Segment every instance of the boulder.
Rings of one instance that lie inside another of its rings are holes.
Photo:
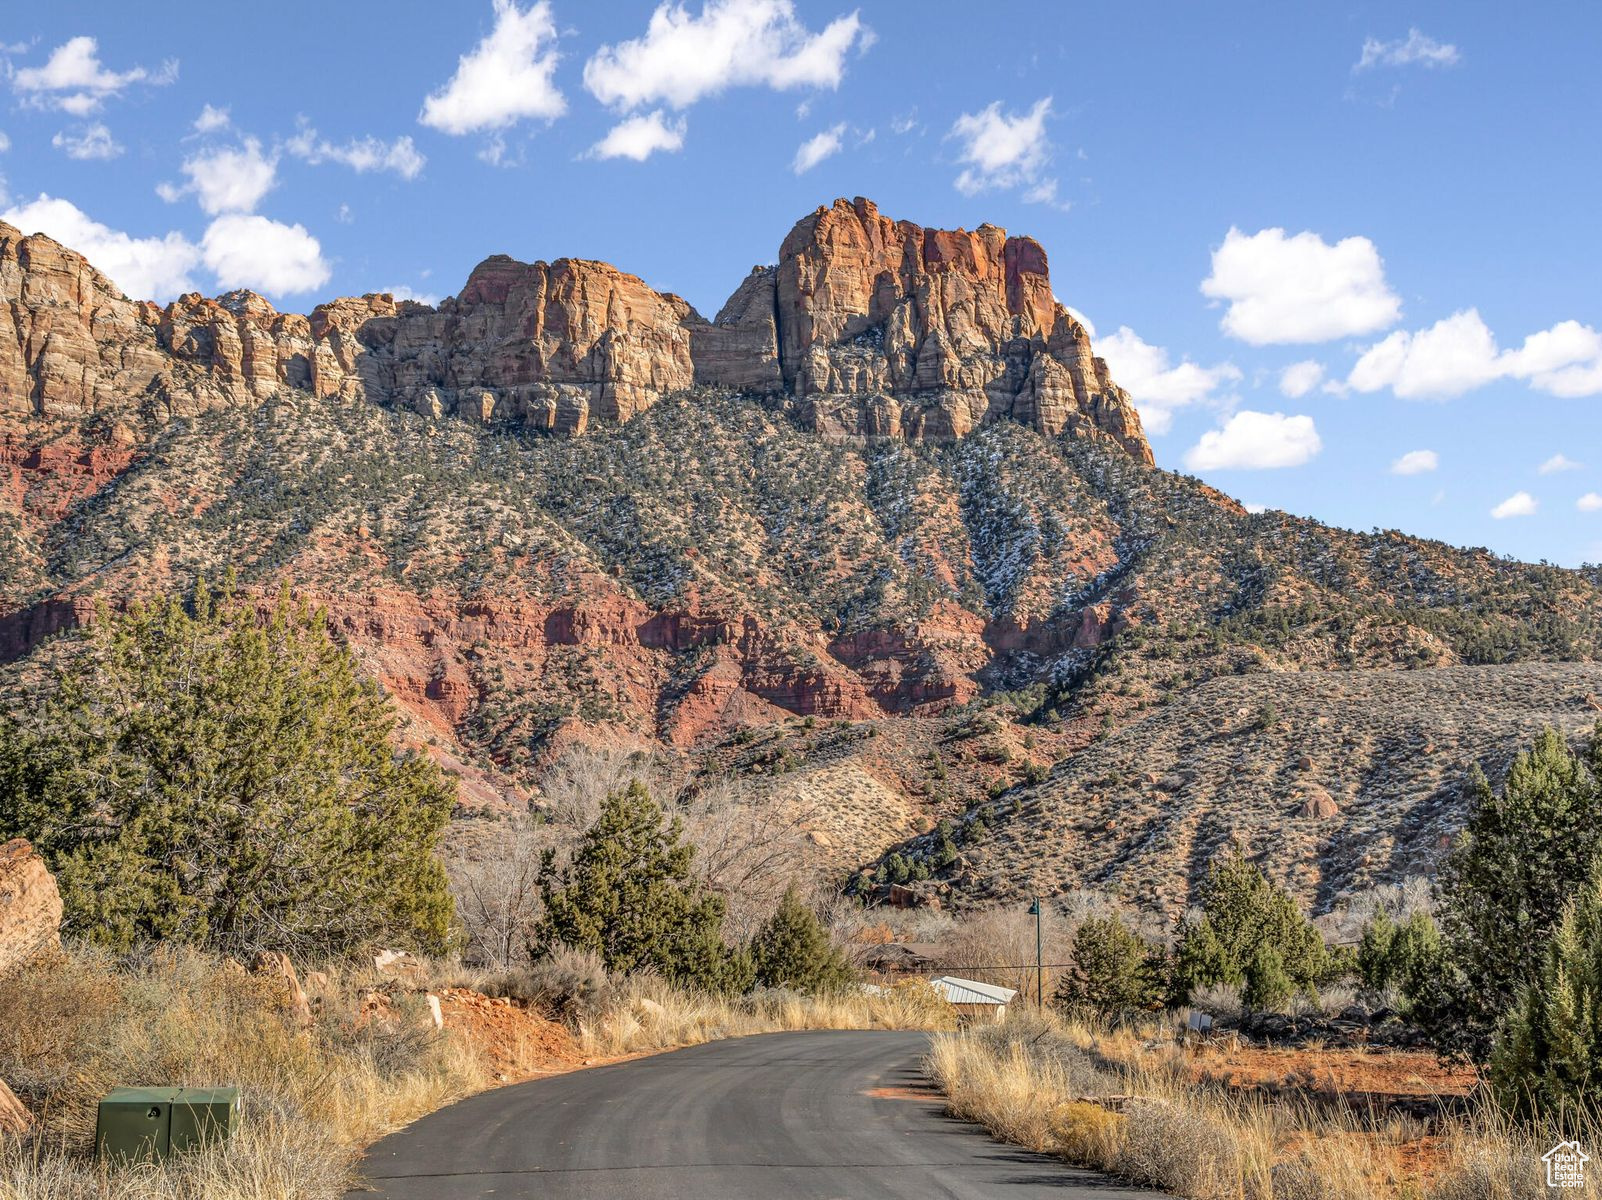
[[[373,958],[374,970],[381,975],[395,975],[418,974],[422,969],[422,962],[409,952],[384,949],[377,952]]]
[[[634,999],[632,1006],[636,1016],[643,1020],[659,1020],[667,1014],[661,1004],[647,997],[642,996]]]
[[[1303,790],[1301,797],[1302,802],[1298,810],[1298,817],[1320,820],[1329,819],[1339,815],[1341,809],[1331,795],[1322,789],[1314,787]]]
[[[260,951],[252,962],[252,973],[268,978],[276,984],[283,996],[285,1010],[296,1023],[305,1026],[312,1024],[313,1018],[311,1006],[291,961],[284,953],[275,951]]]
[[[55,881],[41,857],[26,840],[18,838],[0,845],[0,974],[60,945],[60,926],[63,912],[62,901]]]
[[[2,1079],[0,1080],[0,1132],[18,1136],[26,1133],[33,1127],[33,1117]]]

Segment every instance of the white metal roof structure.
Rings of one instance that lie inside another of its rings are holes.
[[[940,991],[946,1000],[953,1004],[992,1004],[1003,1005],[1011,1003],[1018,993],[1013,989],[957,977],[941,976],[930,980],[931,986]]]

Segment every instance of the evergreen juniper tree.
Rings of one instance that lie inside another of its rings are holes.
[[[792,887],[786,890],[775,912],[760,928],[753,939],[750,950],[756,983],[763,987],[786,988],[814,994],[839,988],[850,982],[853,973],[843,954],[834,945],[813,911]]]
[[[1279,995],[1278,976],[1283,975],[1293,991],[1311,992],[1331,972],[1332,960],[1317,929],[1308,921],[1289,892],[1268,880],[1237,845],[1226,855],[1214,860],[1199,888],[1200,917],[1185,923],[1176,952],[1175,969],[1178,999],[1185,1000],[1198,988],[1216,984],[1251,986],[1254,969],[1259,977],[1253,992],[1259,999]],[[1271,954],[1259,954],[1266,946]]]
[[[1072,943],[1070,964],[1060,980],[1052,1001],[1054,1006],[1068,1013],[1087,1014],[1118,1021],[1161,1006],[1163,999],[1162,951],[1128,928],[1118,916],[1087,918],[1077,929]]]
[[[1562,1117],[1597,1111],[1602,1102],[1602,862],[1599,858],[1587,883],[1570,902],[1550,940],[1537,977],[1523,987],[1519,998],[1504,1020],[1491,1057],[1490,1076],[1498,1100],[1513,1113],[1527,1117]]]
[[[1364,928],[1356,956],[1358,974],[1367,990],[1377,996],[1395,997],[1405,1011],[1410,1007],[1410,998],[1427,987],[1443,968],[1443,945],[1438,927],[1427,911],[1417,910],[1401,923],[1397,923],[1381,908]]]
[[[1244,986],[1241,999],[1246,1009],[1254,1012],[1282,1010],[1297,989],[1285,967],[1283,956],[1273,942],[1265,940],[1258,944],[1244,972]]]
[[[232,591],[231,581],[216,598],[200,583],[189,603],[135,604],[120,614],[101,607],[88,627],[60,645],[51,687],[0,715],[0,839],[24,835],[43,853],[62,889],[65,931],[119,949],[160,937],[240,952],[262,947],[327,954],[379,943],[438,951],[449,942],[452,912],[445,876],[435,852],[455,801],[455,787],[428,758],[394,751],[395,710],[377,685],[360,677],[350,652],[331,637],[324,615],[293,603],[285,592],[268,614]]]
[[[1495,792],[1477,768],[1472,775],[1473,796],[1467,828],[1441,872],[1441,930],[1446,953],[1443,969],[1419,984],[1412,998],[1414,1013],[1443,1050],[1483,1065],[1489,1059],[1497,1023],[1513,1006],[1522,988],[1533,980],[1542,960],[1542,951],[1573,895],[1583,886],[1602,843],[1602,790],[1597,786],[1596,765],[1602,754],[1602,735],[1593,738],[1588,762],[1572,751],[1559,730],[1546,729],[1529,750],[1516,756],[1500,794]]]
[[[607,797],[594,824],[584,833],[567,864],[558,865],[552,851],[547,851],[540,882],[545,911],[529,949],[538,957],[560,944],[597,953],[609,970],[624,972],[651,967],[672,981],[721,990],[738,990],[749,985],[749,961],[725,946],[721,938],[725,904],[692,874],[694,847],[681,841],[683,825],[675,818],[670,821],[639,780]]]

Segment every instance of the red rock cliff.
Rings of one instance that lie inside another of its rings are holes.
[[[762,382],[752,365],[769,346],[770,384],[793,392],[818,430],[841,435],[922,438],[959,437],[986,421],[1006,416],[1051,433],[1114,441],[1139,460],[1152,461],[1133,402],[1109,378],[1105,363],[1093,356],[1088,333],[1053,296],[1044,249],[1035,241],[987,224],[972,232],[935,230],[883,217],[871,201],[860,198],[820,208],[797,224],[782,243],[777,269],[753,272],[715,321],[727,342],[743,331],[742,357],[719,345],[706,363],[697,355],[697,374],[708,381],[746,387]],[[733,357],[738,376],[725,379],[725,360]]]
[[[260,295],[238,291],[213,300],[190,294],[164,307],[128,300],[82,257],[53,241],[0,223],[0,298],[12,320],[0,337],[0,415],[66,417],[131,407],[162,416],[249,404],[288,386],[332,399],[406,406],[438,419],[451,412],[475,421],[516,421],[559,432],[581,433],[594,420],[625,420],[663,395],[698,383],[794,396],[802,418],[829,437],[958,438],[985,421],[1009,417],[1044,431],[1114,442],[1141,461],[1152,461],[1134,407],[1092,353],[1088,334],[1053,297],[1042,247],[987,224],[972,232],[931,230],[882,217],[871,202],[860,199],[819,209],[798,223],[780,246],[778,265],[752,271],[712,322],[684,302],[604,263],[573,259],[527,264],[497,255],[477,266],[458,295],[435,308],[378,295],[333,301],[304,316],[279,313]]]

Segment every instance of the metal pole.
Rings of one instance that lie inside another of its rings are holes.
[[[1037,978],[1037,1004],[1043,1011],[1044,1003],[1043,983],[1042,932],[1043,909],[1037,896],[1034,901],[1033,907],[1037,920],[1036,958]]]

